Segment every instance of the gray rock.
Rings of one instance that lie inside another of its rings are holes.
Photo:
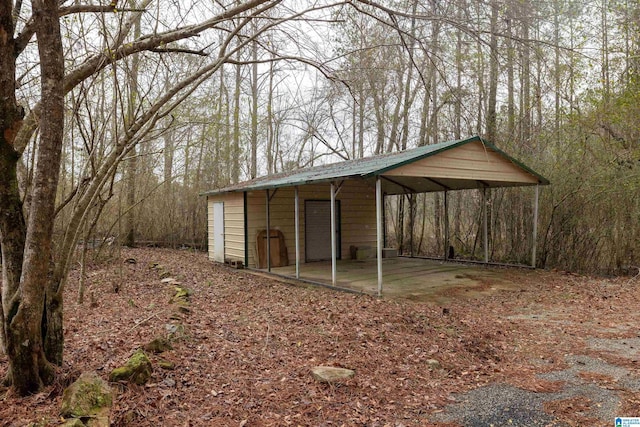
[[[343,368],[334,367],[326,366],[318,366],[311,369],[314,378],[318,381],[327,383],[331,383],[340,382],[349,379],[355,375],[355,371],[349,369]]]
[[[175,364],[174,362],[162,359],[158,360],[158,366],[163,369],[166,370],[174,370],[175,368]]]
[[[72,419],[65,420],[59,427],[86,427],[86,426],[80,419],[76,418],[72,418]]]
[[[441,364],[438,360],[434,359],[428,359],[426,362],[430,369],[434,370],[439,369],[441,368]]]
[[[94,372],[84,373],[69,387],[64,391],[61,409],[61,415],[65,418],[89,418],[92,426],[109,426],[109,415],[113,401],[113,394],[107,383]],[[72,420],[70,425],[74,425]],[[79,425],[76,421],[75,425]]]
[[[158,354],[170,350],[174,349],[173,348],[170,342],[166,338],[158,337],[153,340],[145,345],[143,349],[148,352]]]

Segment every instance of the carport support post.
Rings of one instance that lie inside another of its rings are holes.
[[[444,192],[444,251],[444,261],[448,260],[449,256],[449,209],[448,192],[446,189]]]
[[[382,274],[382,269],[383,223],[383,203],[382,186],[380,177],[378,176],[376,180],[376,226],[377,248],[377,257],[378,297],[382,296],[383,279]]]
[[[336,276],[337,276],[336,260],[337,256],[336,243],[336,223],[335,200],[335,184],[331,181],[330,192],[330,200],[331,206],[330,210],[331,216],[331,249],[332,271],[332,285],[336,287],[337,280]]]
[[[532,237],[532,246],[531,261],[531,265],[534,269],[536,266],[536,258],[537,236],[538,221],[539,199],[539,185],[536,185],[535,189],[534,198],[533,226]]]
[[[271,270],[270,251],[270,196],[268,188],[266,191],[266,250],[266,255],[267,269],[270,273]]]
[[[483,216],[483,240],[484,258],[484,262],[487,263],[489,262],[488,233],[488,226],[487,213],[488,209],[487,204],[488,203],[487,196],[487,190],[486,186],[483,190],[483,196],[482,198],[483,202],[482,206]]]
[[[299,279],[300,277],[300,253],[299,230],[299,190],[298,186],[295,186],[295,200],[294,205],[295,217],[294,221],[295,225],[295,245],[296,267],[296,278]]]

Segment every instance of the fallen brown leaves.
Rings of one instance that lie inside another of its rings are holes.
[[[544,404],[546,411],[553,415],[561,418],[571,426],[573,427],[592,426],[596,426],[600,424],[599,420],[589,417],[585,415],[591,408],[593,404],[590,399],[583,396],[553,401]]]
[[[144,386],[115,384],[118,393],[113,412],[114,425],[159,426],[281,426],[292,425],[337,426],[431,426],[429,414],[456,400],[451,395],[499,380],[535,391],[555,391],[560,385],[535,377],[539,373],[563,368],[563,355],[585,350],[584,336],[593,335],[595,322],[614,334],[627,322],[629,327],[639,324],[640,309],[630,310],[621,325],[619,308],[630,302],[637,305],[637,291],[620,280],[605,281],[541,272],[504,271],[522,286],[473,300],[451,298],[445,314],[443,308],[426,302],[394,301],[300,285],[293,286],[214,264],[201,253],[155,249],[124,250],[113,263],[91,267],[87,283],[98,307],[76,304],[77,272],[71,272],[65,304],[65,363],[60,374],[60,384],[69,384],[84,370],[95,370],[105,378],[112,369],[124,363],[133,351],[157,337],[171,337],[173,350],[151,357],[155,367],[151,382]],[[4,391],[0,417],[2,427],[45,420],[42,425],[56,425],[62,387],[58,384],[33,397],[18,398]],[[320,364],[355,369],[356,376],[341,385],[320,384],[311,377],[310,369]],[[158,269],[148,267],[156,263],[190,291],[190,313],[181,313],[171,301],[175,286],[161,283]],[[560,402],[547,408],[561,415],[588,402]],[[552,314],[535,323],[511,316],[528,316],[543,310]],[[173,371],[158,368],[159,358],[176,363]],[[442,368],[432,370],[428,367],[428,359],[438,359]],[[0,358],[0,376],[6,372],[7,360]],[[591,376],[592,381],[608,379]],[[123,262],[132,257],[137,263]]]

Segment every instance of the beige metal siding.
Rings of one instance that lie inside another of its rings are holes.
[[[350,245],[375,247],[376,237],[375,186],[373,182],[351,180],[345,181],[336,197],[341,203],[341,252],[343,257],[349,257],[349,249]],[[289,263],[295,263],[295,192],[294,188],[280,188],[275,193],[270,202],[270,228],[282,231],[288,251]],[[266,191],[254,191],[248,193],[247,204],[248,237],[249,247],[249,266],[255,267],[256,237],[259,231],[266,229]],[[305,235],[304,210],[305,200],[330,200],[330,183],[301,186],[299,192],[299,208],[301,261],[305,260],[305,251],[304,247]]]
[[[245,250],[244,221],[244,206],[243,193],[232,193],[208,197],[208,254],[210,259],[213,259],[214,236],[213,233],[213,206],[214,202],[224,202],[224,211],[225,259],[231,259],[244,261]]]
[[[388,171],[384,175],[393,176],[422,176],[434,178],[444,178],[478,180],[509,182],[537,183],[538,179],[484,145],[478,141],[466,144],[410,164]]]

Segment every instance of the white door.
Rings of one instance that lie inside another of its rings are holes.
[[[326,200],[307,200],[305,203],[305,259],[307,262],[314,261],[331,260],[331,202]],[[336,224],[337,258],[340,259],[340,203],[336,200]]]
[[[225,253],[224,252],[224,202],[214,202],[213,205],[213,260],[219,262],[224,262]]]

